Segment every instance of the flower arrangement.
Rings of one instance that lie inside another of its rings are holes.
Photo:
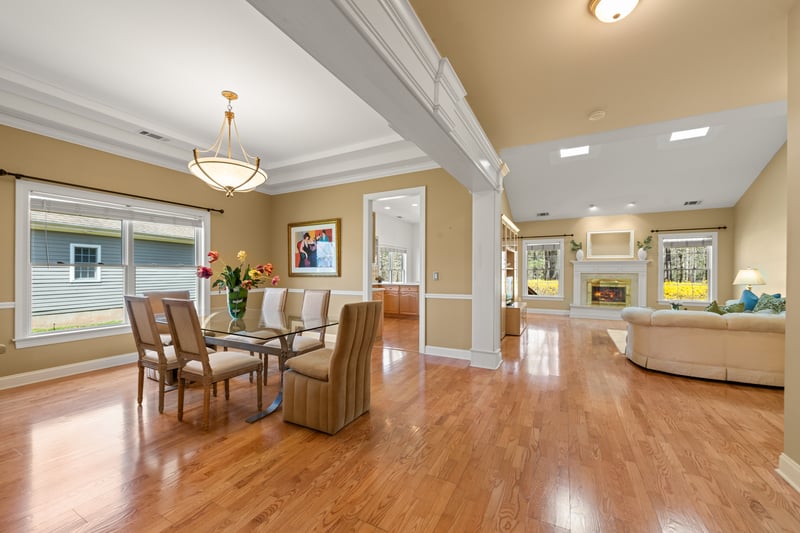
[[[578,250],[582,250],[582,242],[576,242],[573,238],[570,242],[572,252],[577,252]]]
[[[260,264],[251,269],[249,263],[245,268],[244,263],[247,258],[247,253],[242,249],[236,256],[240,264],[234,268],[229,265],[225,264],[222,270],[212,284],[212,288],[233,290],[239,287],[249,290],[269,281],[274,286],[280,281],[280,277],[276,275],[269,280],[272,275],[273,267],[272,263]],[[208,279],[214,276],[213,267],[197,266],[197,277]],[[213,250],[208,253],[209,263],[212,264],[219,260],[219,253]]]
[[[642,249],[646,251],[652,249],[652,240],[653,236],[652,235],[648,235],[643,241],[638,241],[637,239],[637,249]]]

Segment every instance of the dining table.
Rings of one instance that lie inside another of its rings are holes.
[[[275,398],[267,408],[247,418],[247,423],[252,423],[274,413],[282,403],[283,387],[283,375],[286,361],[295,354],[291,349],[296,335],[338,325],[338,317],[293,315],[282,311],[265,311],[255,308],[246,310],[243,317],[234,319],[229,314],[227,308],[212,308],[206,313],[198,313],[198,318],[207,344],[211,346],[235,349],[252,352],[254,343],[259,344],[275,339],[279,340],[281,349],[279,356],[280,386]],[[166,317],[162,313],[155,316],[157,323],[166,324]]]

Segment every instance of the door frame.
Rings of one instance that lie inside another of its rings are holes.
[[[426,309],[425,300],[426,288],[426,190],[424,186],[393,190],[364,194],[363,199],[363,267],[362,292],[364,301],[370,301],[373,297],[372,261],[375,238],[372,221],[373,204],[377,199],[391,196],[406,195],[419,197],[419,211],[418,238],[419,248],[418,252],[419,286],[418,304],[419,308],[419,333],[418,352],[424,353],[426,334]]]

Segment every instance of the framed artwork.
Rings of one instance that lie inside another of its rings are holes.
[[[341,245],[340,218],[308,222],[292,223],[288,225],[289,263],[289,276],[340,276],[341,260]]]

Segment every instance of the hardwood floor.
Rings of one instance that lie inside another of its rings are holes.
[[[202,391],[189,388],[183,424],[176,421],[176,392],[167,393],[164,415],[157,414],[157,383],[147,380],[143,406],[136,406],[136,369],[128,366],[0,392],[0,425],[3,435],[0,463],[0,531],[378,531],[709,532],[800,531],[800,497],[773,471],[782,450],[783,390],[697,380],[649,372],[635,366],[618,353],[605,329],[625,324],[531,314],[526,334],[502,340],[504,363],[497,372],[471,368],[465,362],[418,354],[409,322],[386,321],[383,344],[373,350],[372,410],[332,437],[282,422],[279,413],[251,425],[243,420],[255,410],[255,388],[245,377],[232,382],[230,400],[212,398],[210,432],[201,431]],[[275,393],[278,378],[273,357],[265,400]]]

